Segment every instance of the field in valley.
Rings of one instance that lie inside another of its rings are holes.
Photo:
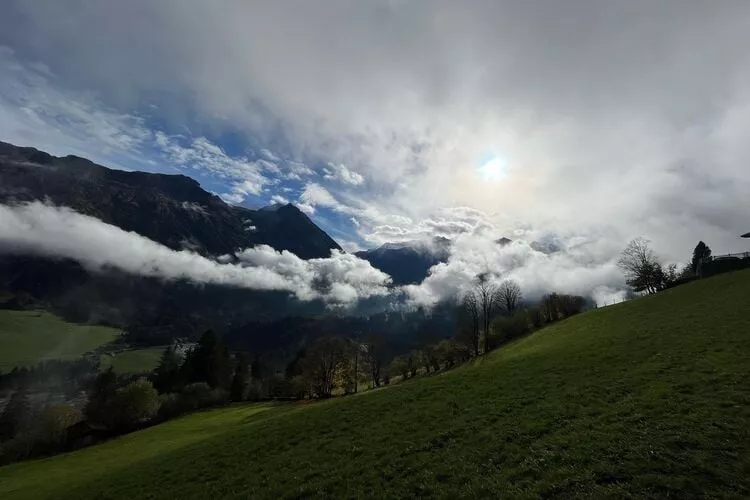
[[[162,346],[160,347],[150,347],[130,349],[120,351],[109,354],[105,354],[101,356],[100,361],[102,370],[108,369],[111,366],[116,373],[146,373],[155,369],[158,365],[162,354],[166,347]]]
[[[17,366],[31,366],[41,361],[52,359],[74,359],[116,339],[119,333],[118,329],[101,326],[82,325],[69,323],[50,313],[42,311],[16,310],[0,310],[0,371],[6,372]]]

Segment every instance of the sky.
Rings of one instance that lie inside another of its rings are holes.
[[[265,2],[165,0],[98,1],[8,0],[0,17],[0,139],[58,154],[77,154],[114,168],[188,174],[227,202],[252,206],[294,202],[348,251],[399,241],[445,236],[456,239],[455,266],[435,270],[434,283],[442,273],[473,272],[482,260],[501,263],[505,257],[486,245],[502,235],[527,246],[513,248],[513,267],[531,275],[554,273],[545,284],[565,287],[596,269],[588,287],[617,286],[611,262],[632,237],[646,237],[664,262],[685,262],[699,239],[707,242],[716,254],[748,250],[740,235],[750,230],[750,36],[750,3],[742,1],[478,1],[287,1]],[[530,242],[553,243],[566,258],[531,251]]]

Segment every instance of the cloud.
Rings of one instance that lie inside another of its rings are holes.
[[[146,238],[65,208],[34,202],[15,206],[0,205],[0,252],[30,254],[75,260],[94,273],[110,267],[133,274],[171,280],[183,280],[259,290],[285,291],[304,301],[320,299],[333,307],[353,306],[359,300],[374,297],[389,297],[390,306],[433,306],[439,302],[457,300],[468,290],[479,273],[490,272],[494,280],[514,279],[519,282],[526,298],[534,300],[551,291],[584,295],[603,305],[623,300],[627,294],[623,279],[612,258],[613,250],[600,240],[581,237],[560,238],[557,251],[553,253],[538,251],[526,241],[517,241],[505,246],[497,245],[493,234],[466,233],[454,238],[447,261],[431,268],[428,277],[420,284],[392,288],[390,277],[352,253],[360,248],[354,242],[344,242],[349,253],[334,251],[330,257],[304,260],[287,251],[277,251],[264,244],[212,260],[187,250],[175,251]],[[186,210],[200,210],[200,207],[185,206]],[[254,227],[248,219],[247,228],[252,231]]]
[[[387,220],[388,224],[383,224],[372,227],[367,233],[363,234],[365,240],[379,245],[388,242],[398,242],[419,240],[428,242],[438,237],[452,239],[463,234],[479,234],[496,229],[487,215],[480,211],[463,207],[457,207],[438,210],[434,217],[415,222],[408,218],[396,216],[388,216],[380,217],[381,220]]]
[[[349,170],[344,164],[338,164],[328,163],[327,167],[323,167],[324,178],[328,180],[337,181],[347,184],[358,186],[364,183],[364,177],[356,172]]]
[[[204,137],[193,138],[185,145],[180,144],[187,141],[179,137],[171,137],[157,131],[155,135],[155,142],[159,147],[162,153],[171,163],[179,168],[189,168],[201,171],[206,171],[220,177],[231,180],[231,192],[220,194],[223,199],[231,203],[240,203],[249,195],[260,195],[269,180],[261,171],[278,172],[278,167],[274,164],[264,160],[252,162],[243,157],[230,157],[221,148]]]
[[[338,211],[346,211],[346,207],[345,207],[335,199],[327,189],[319,184],[313,182],[306,185],[299,198],[300,202],[305,205],[314,209],[317,206],[328,208]]]
[[[308,215],[309,216],[313,216],[315,213],[315,209],[313,205],[305,203],[300,203],[298,202],[296,206],[304,213]]]
[[[295,166],[259,155],[280,168],[282,177],[306,183],[299,208],[319,217],[329,210],[359,220],[351,236],[371,245],[443,234],[458,238],[484,231],[502,235],[556,234],[603,240],[611,258],[631,237],[644,236],[669,260],[683,260],[700,238],[721,252],[745,250],[738,235],[747,231],[745,208],[750,197],[750,142],[750,63],[743,44],[750,26],[750,5],[744,2],[652,1],[486,2],[380,2],[250,3],[229,0],[219,8],[176,0],[78,3],[73,6],[50,0],[10,0],[0,20],[0,43],[13,47],[15,56],[2,60],[1,96],[0,134],[78,154],[88,149],[99,159],[149,141],[142,119],[144,101],[158,106],[158,118],[175,131],[198,123],[209,130],[241,137],[280,158],[295,158]],[[269,197],[279,185],[242,178],[229,180],[224,198],[236,202],[262,188]],[[339,180],[340,174],[330,168],[323,186],[311,166],[344,165],[368,181],[359,185]],[[503,166],[502,181],[483,175],[483,161]],[[231,182],[252,183],[235,193]],[[532,255],[528,265],[547,265]],[[81,117],[56,123],[55,116]],[[192,147],[191,136],[181,146]]]
[[[123,168],[129,160],[136,160],[132,152],[151,142],[153,134],[145,127],[143,119],[134,114],[120,113],[99,103],[85,92],[66,92],[55,85],[55,76],[43,65],[29,67],[20,63],[13,50],[0,45],[0,121],[0,140],[32,145],[58,155],[74,154]]]
[[[123,114],[102,104],[91,93],[70,91],[56,86],[56,76],[45,66],[23,64],[11,49],[0,46],[0,139],[33,146],[59,155],[75,154],[107,165],[129,170],[133,168],[157,169],[166,165],[169,171],[186,170],[192,175],[213,176],[223,179],[229,184],[230,191],[221,196],[230,203],[241,203],[249,195],[260,195],[265,186],[275,182],[265,174],[282,174],[279,166],[266,159],[251,161],[241,156],[230,156],[219,146],[205,137],[189,137],[167,134],[159,130],[148,127],[145,119],[137,114]],[[268,150],[263,157],[274,156]],[[291,170],[300,170],[296,164]]]
[[[267,149],[261,149],[259,153],[265,159],[271,162],[278,163],[280,160],[280,158],[272,152]]]
[[[259,290],[288,291],[302,301],[320,299],[333,306],[348,306],[360,299],[388,294],[389,276],[375,269],[367,262],[352,255],[334,251],[330,257],[306,261],[287,251],[278,252],[266,244],[236,253],[239,264],[220,263],[229,261],[229,255],[215,261],[189,251],[175,251],[137,234],[132,233],[63,207],[55,207],[36,202],[15,206],[0,205],[0,250],[5,252],[41,255],[54,258],[66,258],[76,260],[89,270],[96,271],[111,268],[138,275],[161,278],[167,280],[183,280]]]
[[[599,241],[573,240],[558,252],[550,254],[535,250],[527,241],[515,241],[507,245],[498,245],[492,237],[467,233],[455,238],[448,261],[432,267],[429,275],[421,284],[404,286],[404,290],[410,302],[418,305],[431,306],[441,301],[459,298],[472,288],[476,275],[488,272],[492,280],[499,282],[506,279],[512,279],[518,282],[526,298],[534,302],[545,294],[552,292],[577,294],[592,298],[601,305],[623,300],[626,290],[624,280],[613,259],[610,250],[601,248]]]
[[[278,204],[285,205],[291,203],[288,199],[283,196],[279,195],[273,195],[271,198],[271,203],[274,204]]]
[[[289,161],[286,165],[286,170],[283,174],[283,177],[287,180],[301,180],[305,177],[309,177],[315,175],[315,171],[305,164],[301,162],[295,161]]]

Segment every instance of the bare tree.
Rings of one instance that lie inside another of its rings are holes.
[[[504,311],[507,316],[511,316],[518,311],[522,297],[522,293],[519,285],[514,280],[506,280],[500,284],[498,292],[499,304],[499,308]]]
[[[324,398],[330,397],[335,386],[335,381],[337,373],[345,362],[347,345],[343,339],[332,337],[324,337],[316,341],[308,351],[304,359],[304,365],[303,372],[314,392],[317,397]]]
[[[381,386],[381,374],[387,353],[387,341],[386,336],[381,333],[370,333],[365,339],[363,346],[363,352],[365,360],[372,382],[373,388]]]
[[[482,327],[484,334],[484,352],[489,352],[490,343],[489,339],[490,325],[492,319],[499,305],[499,295],[497,286],[491,282],[489,273],[481,273],[476,280],[475,291],[481,316],[482,323]]]
[[[479,353],[480,325],[480,314],[479,303],[477,295],[474,291],[470,291],[464,296],[463,305],[464,313],[467,320],[468,325],[467,325],[471,348],[473,355],[478,357]]]
[[[636,238],[630,242],[617,261],[618,266],[624,274],[628,285],[632,287],[635,291],[646,291],[649,293],[654,293],[661,289],[663,272],[661,266],[654,253],[648,245],[648,241],[642,238]]]

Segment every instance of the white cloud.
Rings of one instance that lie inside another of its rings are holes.
[[[552,292],[577,294],[592,298],[602,305],[624,298],[625,290],[624,280],[612,257],[612,249],[603,249],[597,241],[583,240],[566,246],[557,252],[549,254],[534,250],[528,242],[516,241],[507,245],[497,245],[494,237],[466,233],[456,238],[448,261],[434,266],[422,284],[403,287],[412,304],[433,305],[442,300],[460,297],[472,287],[476,276],[487,271],[496,282],[508,279],[517,280],[526,298],[536,300],[543,295]]]
[[[171,137],[161,132],[155,132],[155,141],[166,158],[173,164],[182,168],[188,168],[204,172],[208,172],[231,181],[231,192],[221,194],[222,198],[231,203],[240,203],[249,195],[260,195],[265,185],[269,183],[269,179],[262,174],[262,170],[273,172],[278,170],[277,166],[264,160],[257,162],[252,162],[243,157],[230,157],[221,148],[204,137],[200,137],[187,141],[179,137]],[[188,142],[184,147],[180,142]]]
[[[302,193],[300,208],[310,215],[328,208],[359,220],[357,235],[372,244],[398,239],[491,232],[512,237],[515,233],[579,234],[603,240],[611,258],[628,239],[641,234],[669,259],[684,259],[700,238],[717,251],[745,250],[738,234],[747,231],[745,210],[750,194],[750,142],[750,63],[743,43],[750,28],[750,5],[745,2],[590,2],[432,2],[427,6],[410,2],[228,3],[221,8],[177,1],[92,2],[71,7],[53,0],[11,3],[0,20],[0,42],[13,46],[28,59],[45,63],[50,68],[19,73],[6,63],[0,93],[23,96],[0,109],[0,132],[28,143],[79,153],[88,148],[96,154],[140,139],[138,119],[130,113],[144,100],[163,95],[164,120],[178,128],[188,115],[217,130],[228,128],[264,145],[284,144],[284,158],[302,159],[299,168],[277,162],[283,177],[308,182],[314,174],[307,165],[351,165],[368,181],[361,186],[334,181],[323,187],[313,183]],[[71,120],[73,134],[52,119],[60,110],[74,117],[80,112],[100,119]],[[500,182],[482,176],[482,161],[505,168]],[[95,91],[108,106],[90,108],[84,91]],[[83,90],[74,100],[56,90],[65,86]],[[544,267],[548,261],[527,257],[528,263]],[[61,110],[58,103],[75,102],[74,110]],[[119,115],[97,112],[112,108],[126,110]],[[227,189],[235,201],[245,196]]]
[[[280,204],[285,205],[290,203],[290,201],[286,198],[280,195],[273,195],[271,198],[271,203],[274,204]]]
[[[290,180],[301,180],[305,177],[309,177],[315,175],[315,171],[305,164],[301,162],[295,161],[290,161],[286,163],[286,168],[282,175],[285,179]]]
[[[355,253],[363,249],[361,245],[356,242],[347,240],[339,240],[338,243],[346,252],[351,253]]]
[[[188,211],[194,212],[194,213],[202,215],[208,215],[205,207],[197,203],[192,203],[185,201],[181,205],[182,208]]]
[[[280,158],[274,154],[274,153],[267,149],[261,149],[259,153],[265,159],[271,162],[278,163],[280,160]]]
[[[12,50],[0,45],[0,139],[23,145],[30,145],[57,155],[75,154],[111,166],[131,170],[133,166],[153,168],[163,165],[186,170],[188,174],[212,175],[226,180],[231,185],[231,191],[220,196],[231,203],[240,203],[249,195],[259,195],[265,186],[273,181],[262,173],[281,174],[280,167],[265,158],[253,163],[244,157],[229,156],[217,145],[204,137],[187,138],[182,136],[170,136],[158,130],[152,130],[147,127],[144,119],[134,114],[123,114],[106,107],[90,93],[65,90],[56,86],[56,77],[45,67],[21,63]],[[150,157],[149,151],[156,152],[159,162]]]
[[[364,183],[364,177],[358,173],[350,170],[343,164],[328,163],[327,167],[323,167],[324,178],[328,180],[341,182],[347,184],[358,186]]]
[[[237,205],[241,204],[245,199],[246,195],[242,193],[221,193],[219,195],[223,201],[230,204]]]
[[[86,92],[66,92],[56,87],[55,76],[45,67],[37,65],[32,68],[20,63],[12,50],[0,45],[0,140],[36,147],[58,155],[74,154],[122,168],[128,167],[119,161],[138,160],[132,152],[151,142],[152,134],[145,126],[142,119],[135,115],[119,113],[102,105]]]
[[[314,206],[306,203],[302,203],[298,202],[296,206],[304,213],[308,215],[309,216],[311,216],[315,214],[315,210]]]
[[[340,211],[345,210],[345,207],[336,200],[326,188],[317,183],[308,183],[302,192],[299,199],[301,203],[314,208],[314,207],[318,206],[332,209],[336,211]]]
[[[208,283],[261,290],[288,291],[301,300],[321,299],[334,306],[350,305],[359,299],[388,294],[389,277],[355,256],[336,251],[329,257],[306,261],[287,251],[279,252],[265,245],[241,251],[236,254],[241,264],[223,264],[189,251],[175,251],[137,234],[123,230],[92,217],[79,214],[69,209],[49,206],[39,202],[15,206],[0,205],[0,250],[6,252],[42,255],[55,258],[61,257],[76,260],[92,271],[113,268],[134,274],[172,280],[184,279],[199,283]],[[229,261],[225,255],[220,261]]]

